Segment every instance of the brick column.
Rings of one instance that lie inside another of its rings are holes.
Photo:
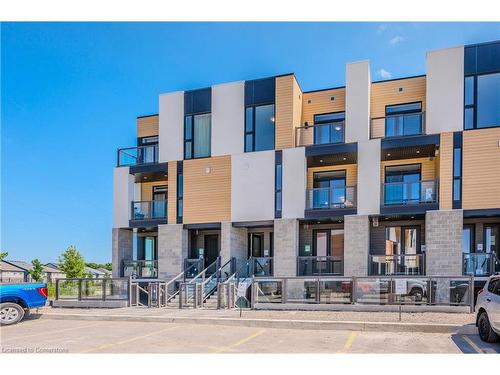
[[[273,257],[274,269],[274,276],[281,277],[292,277],[296,276],[296,269],[299,241],[299,221],[296,219],[276,219],[274,222],[274,253]]]
[[[344,220],[344,276],[368,276],[368,262],[370,238],[370,223],[368,215],[345,215]]]
[[[239,228],[233,227],[231,222],[221,222],[221,250],[220,252],[222,265],[232,257],[236,257],[239,261],[247,260],[247,228]]]
[[[118,277],[122,276],[122,264],[123,260],[132,260],[133,252],[133,233],[131,229],[112,228],[112,277]]]
[[[184,229],[182,224],[167,224],[158,226],[158,278],[168,280],[183,271],[184,260],[188,255],[188,230]]]
[[[426,275],[431,276],[457,276],[462,275],[462,247],[463,225],[463,210],[434,210],[427,211],[425,221],[426,263]]]

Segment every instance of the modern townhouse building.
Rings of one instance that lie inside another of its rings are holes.
[[[426,75],[372,82],[369,61],[348,63],[345,70],[345,86],[304,92],[294,74],[222,84],[197,90],[167,93],[159,96],[159,114],[137,118],[137,146],[118,150],[118,163],[114,170],[113,275],[170,279],[198,261],[197,271],[220,258],[221,265],[232,258],[250,262],[255,275],[293,276],[326,275],[356,276],[406,274],[412,275],[451,276],[473,273],[480,278],[500,269],[500,63],[500,41],[431,51],[426,54]]]

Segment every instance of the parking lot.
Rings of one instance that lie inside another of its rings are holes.
[[[0,328],[1,346],[2,353],[188,353],[500,353],[500,344],[489,344],[482,342],[476,334],[414,333],[320,330],[286,329],[194,324],[111,321],[59,320],[38,319],[34,317],[17,325]]]

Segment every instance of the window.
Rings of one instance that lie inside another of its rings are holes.
[[[280,163],[275,165],[275,217],[277,218],[281,218],[282,208],[282,164]]]
[[[177,224],[181,224],[183,219],[183,165],[182,161],[178,161],[177,164]]]
[[[275,108],[274,104],[267,104],[269,105],[251,106],[246,107],[245,112],[245,152],[270,150],[274,149],[275,141]]]
[[[474,246],[473,242],[474,236],[474,226],[472,225],[465,225],[463,229],[463,241],[462,252],[465,253],[470,254],[468,253],[474,252]]]
[[[461,165],[462,153],[462,148],[454,148],[453,157],[453,201],[457,202],[461,202],[461,177],[462,169]]]
[[[346,201],[346,170],[338,170],[336,171],[315,172],[313,175],[313,209],[322,208],[344,208]]]
[[[412,165],[388,166],[385,169],[384,200],[384,205],[400,204],[416,204],[421,202],[421,190],[422,186],[421,177],[421,168],[420,164],[410,164]],[[429,184],[425,188],[425,201],[432,201],[434,193],[433,185]]]
[[[344,128],[345,112],[336,112],[338,113],[333,113],[314,115],[314,124],[316,125],[314,128],[314,144],[323,144],[344,143]]]
[[[385,230],[386,247],[385,251],[385,255],[401,255],[399,254],[414,255],[420,253],[420,241],[419,237],[420,233],[420,227],[416,226],[406,227],[394,226],[396,227],[386,227]]]
[[[422,102],[417,102],[415,103],[410,103],[386,106],[385,111],[386,118],[385,119],[385,137],[395,137],[400,136],[417,135],[422,133]]]
[[[152,193],[153,200],[152,205],[152,218],[162,218],[166,217],[167,188],[168,189],[167,185],[163,185],[159,186],[153,186]]]
[[[189,115],[185,116],[184,133],[184,158],[187,159],[207,157],[211,156],[211,114],[207,114]]]
[[[469,76],[465,77],[464,86],[464,129],[487,128],[500,126],[500,73],[486,74],[474,76]]]

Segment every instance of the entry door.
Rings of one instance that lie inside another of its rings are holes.
[[[152,194],[153,198],[153,218],[161,218],[166,217],[166,213],[167,191],[167,185],[160,186],[154,186]]]
[[[218,238],[219,238],[218,234],[214,234],[212,235],[205,235],[204,237],[205,255],[205,267],[209,265],[214,262],[217,258],[219,254],[219,243]]]
[[[249,257],[262,257],[264,256],[263,252],[264,242],[264,234],[262,233],[250,233],[249,236]]]

